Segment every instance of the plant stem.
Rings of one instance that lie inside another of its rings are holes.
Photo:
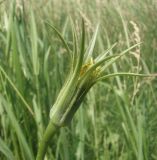
[[[56,125],[51,121],[53,120],[51,120],[48,125],[45,132],[43,137],[39,145],[39,148],[37,154],[36,160],[44,160],[44,157],[46,153],[50,138],[52,138],[55,133],[57,132],[60,127]]]

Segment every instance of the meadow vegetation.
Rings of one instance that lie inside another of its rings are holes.
[[[66,44],[70,50],[76,49],[73,41],[76,33],[78,37],[77,46],[81,51],[81,47],[82,21],[83,18],[85,33],[85,37],[84,50],[92,52],[94,58],[105,53],[109,49],[107,54],[114,57],[118,54],[128,51],[126,55],[122,56],[116,63],[112,63],[109,68],[105,68],[105,75],[120,72],[142,74],[149,74],[157,72],[157,8],[157,2],[154,0],[120,0],[57,0],[27,0],[16,1],[14,0],[1,0],[0,3],[0,160],[35,160],[39,145],[50,118],[50,111],[57,98],[59,93],[67,78],[70,68],[70,60]],[[85,97],[83,102],[70,123],[66,127],[62,127],[49,141],[49,146],[44,160],[143,160],[157,160],[157,79],[154,77],[142,77],[125,75],[102,79],[93,86]],[[83,75],[86,70],[94,61],[90,59],[83,68],[78,75]],[[78,60],[76,55],[74,62]]]

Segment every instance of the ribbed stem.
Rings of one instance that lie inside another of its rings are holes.
[[[43,137],[39,145],[39,147],[37,155],[36,160],[44,160],[45,155],[47,150],[47,148],[49,144],[50,138],[54,137],[53,136],[56,132],[57,131],[58,131],[60,127],[56,126],[52,121],[53,120],[51,120],[48,125],[45,132]]]

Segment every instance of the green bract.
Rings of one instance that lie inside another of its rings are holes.
[[[110,77],[111,76],[109,75],[104,76],[104,71],[129,51],[139,45],[140,44],[137,44],[133,46],[119,54],[112,55],[108,55],[108,54],[113,48],[117,44],[115,44],[108,49],[102,54],[95,58],[94,59],[92,54],[95,44],[99,26],[97,26],[91,41],[88,47],[85,52],[85,32],[84,23],[83,23],[82,27],[82,31],[81,46],[79,50],[78,45],[78,40],[76,32],[74,26],[73,27],[73,44],[74,46],[72,52],[69,48],[63,37],[61,35],[55,28],[50,25],[56,32],[59,36],[60,38],[63,42],[70,56],[71,60],[71,66],[69,75],[67,79],[58,96],[56,101],[52,107],[50,113],[50,118],[56,126],[63,126],[70,122],[70,121],[73,117],[74,113],[75,113],[86,95],[90,89],[97,81]],[[129,73],[120,73],[120,75],[124,75]],[[138,74],[131,74],[129,75],[134,75],[136,76]],[[114,76],[114,74],[111,75],[112,76]]]
[[[136,44],[129,48],[125,50],[121,53],[112,55],[108,55],[115,45],[115,44],[108,49],[102,54],[95,58],[92,55],[95,44],[98,31],[99,26],[97,26],[88,48],[85,51],[85,29],[84,22],[82,22],[82,33],[80,42],[78,42],[78,37],[76,33],[74,25],[72,23],[73,29],[73,50],[70,50],[70,48],[58,30],[49,24],[53,28],[60,38],[64,45],[69,55],[70,59],[70,69],[69,74],[66,81],[63,86],[54,104],[51,109],[50,114],[50,121],[46,130],[43,138],[40,143],[37,156],[37,160],[43,160],[49,140],[55,133],[59,128],[68,124],[72,119],[75,113],[79,107],[87,93],[94,84],[99,81],[110,77],[123,75],[138,76],[152,76],[150,75],[138,74],[132,73],[128,73],[122,72],[105,75],[105,71],[114,63],[127,53],[130,50],[138,46],[140,43]],[[81,44],[80,49],[78,44]]]

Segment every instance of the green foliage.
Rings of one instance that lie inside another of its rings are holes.
[[[76,73],[79,77],[82,64],[90,63],[84,66],[81,72],[83,83],[93,70],[101,66],[101,76],[95,81],[99,81],[88,93],[83,103],[74,117],[71,124],[67,127],[62,129],[52,138],[45,158],[55,160],[84,160],[88,159],[95,160],[130,160],[134,159],[143,160],[153,160],[157,159],[157,103],[156,99],[157,91],[156,79],[152,77],[142,78],[129,76],[135,74],[142,77],[141,73],[149,74],[157,72],[157,58],[156,54],[157,50],[157,33],[156,28],[157,24],[156,1],[139,0],[119,1],[112,1],[88,0],[84,1],[64,0],[58,1],[54,0],[42,1],[11,1],[5,0],[0,3],[0,159],[33,160],[36,155],[39,142],[42,138],[49,121],[50,110],[57,98],[59,92],[63,85],[71,79],[66,77],[69,72],[69,77]],[[81,23],[82,18],[84,19],[86,33],[81,36],[82,28]],[[94,64],[91,60],[91,56],[95,59]],[[116,76],[115,78],[105,79],[112,76]],[[85,51],[85,58],[82,56]],[[92,67],[87,71],[88,66]]]

